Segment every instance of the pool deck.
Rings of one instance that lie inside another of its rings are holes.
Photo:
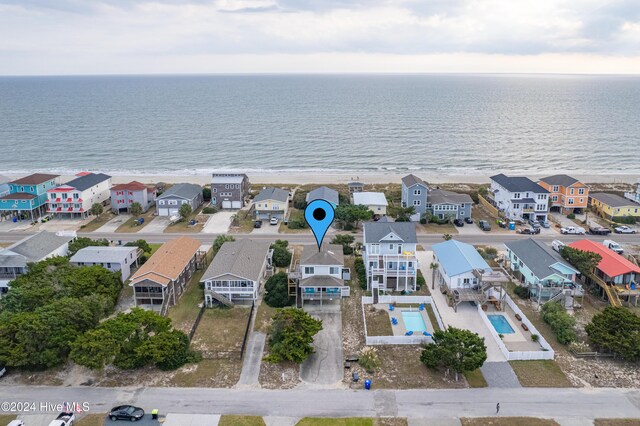
[[[542,346],[538,343],[533,341],[531,337],[532,333],[523,329],[522,330],[521,322],[517,320],[513,311],[509,306],[505,304],[505,311],[497,311],[493,305],[489,305],[487,311],[484,312],[488,315],[502,315],[508,322],[511,327],[515,332],[503,334],[502,340],[509,351],[537,351],[542,350]]]
[[[420,311],[417,306],[415,308],[395,307],[393,311],[389,311],[389,304],[377,304],[373,305],[376,309],[383,310],[389,315],[389,322],[391,318],[395,318],[399,321],[397,325],[392,324],[393,336],[404,336],[407,330],[402,313],[404,311],[419,312],[423,319],[427,330],[431,335],[435,331],[433,326],[431,323],[426,310]],[[414,335],[420,335],[420,333],[414,331]]]

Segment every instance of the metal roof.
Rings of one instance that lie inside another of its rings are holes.
[[[270,242],[266,241],[246,239],[235,241],[228,241],[224,243],[203,275],[200,281],[204,281],[225,275],[232,275],[241,278],[254,281],[259,281],[261,276],[262,268],[269,250]]]
[[[460,242],[452,239],[444,242],[433,245],[433,250],[446,274],[450,277],[477,270],[490,270],[491,268],[478,252],[472,245]]]
[[[198,194],[202,193],[202,188],[200,185],[189,183],[179,183],[174,185],[169,188],[159,196],[156,198],[161,199],[172,197],[178,197],[183,198],[189,200],[196,198]]]
[[[594,241],[585,239],[568,244],[570,247],[580,250],[599,254],[602,258],[597,267],[608,276],[612,278],[623,274],[632,273],[640,274],[640,268],[619,254],[601,244]]]
[[[384,240],[386,236],[392,233],[396,235],[405,243],[417,243],[416,228],[414,223],[410,222],[364,222],[364,243],[378,243]]]
[[[284,202],[288,200],[289,195],[289,191],[279,188],[269,187],[262,190],[259,194],[254,197],[254,202],[261,201],[270,200],[274,200]]]
[[[339,205],[339,194],[336,190],[329,188],[325,186],[322,186],[309,191],[306,197],[306,202],[308,203],[315,200],[320,199],[327,201],[335,206]]]
[[[511,192],[526,192],[528,191],[536,193],[550,193],[548,191],[533,181],[526,177],[509,177],[503,174],[499,174],[490,177],[490,179],[494,181]]]
[[[128,258],[131,252],[137,253],[138,247],[128,247],[124,246],[118,247],[92,246],[83,248],[78,251],[71,257],[70,261],[73,263],[121,263],[124,259]],[[138,257],[135,255],[134,259]]]
[[[353,204],[360,205],[374,205],[387,206],[388,204],[387,200],[384,193],[378,192],[356,192],[352,194],[353,196]]]
[[[111,176],[101,173],[87,173],[70,181],[65,183],[64,186],[68,186],[73,188],[79,191],[83,191],[96,185],[111,178]]]
[[[555,269],[551,268],[552,265],[560,263],[565,267],[572,270],[576,273],[579,272],[567,262],[558,254],[544,244],[531,238],[529,238],[505,243],[505,246],[513,252],[535,275],[538,279],[542,279],[550,275],[559,272]]]

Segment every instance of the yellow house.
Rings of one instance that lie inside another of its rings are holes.
[[[635,203],[632,201],[615,194],[603,193],[594,193],[589,195],[589,202],[591,207],[600,215],[606,218],[611,219],[618,217],[632,216],[640,220],[640,204]]]
[[[255,216],[256,220],[269,220],[272,218],[276,218],[282,220],[285,218],[288,210],[289,198],[289,191],[279,188],[268,187],[262,190],[253,200],[253,207],[255,211]]]

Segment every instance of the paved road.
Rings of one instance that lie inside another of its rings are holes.
[[[640,418],[640,390],[577,388],[530,388],[500,389],[494,388],[451,390],[377,390],[371,391],[334,389],[330,390],[298,389],[281,391],[196,388],[114,388],[78,387],[11,386],[0,386],[0,400],[12,402],[42,402],[59,403],[64,401],[90,402],[92,412],[105,412],[117,403],[131,403],[147,409],[157,407],[166,412],[216,414],[245,414],[298,417],[310,416],[339,417],[390,415],[420,418],[475,417],[494,415],[496,402],[501,402],[501,416],[529,416],[563,418]]]

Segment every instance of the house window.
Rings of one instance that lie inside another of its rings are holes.
[[[581,204],[585,201],[584,200],[583,198],[580,198],[579,201]]]
[[[55,193],[51,193],[50,195],[50,199],[53,200],[56,198],[56,194]]]
[[[420,206],[421,204],[421,200],[414,200],[413,203],[414,206]]]
[[[165,201],[163,200],[158,200],[158,204],[161,205],[165,205]]]
[[[392,250],[394,249],[394,244],[392,243],[390,244],[389,245],[389,249]]]
[[[75,199],[79,199],[79,194],[77,193],[73,193],[73,198]]]
[[[272,210],[278,210],[280,209],[279,204],[273,204],[272,206]]]
[[[519,199],[521,195],[520,193],[514,193],[514,197],[515,199]]]
[[[111,263],[107,263],[107,267],[108,269],[111,268]]]
[[[558,197],[557,195],[553,195],[552,197],[552,201],[558,201]]]
[[[514,209],[519,209],[520,207],[521,206],[517,203],[516,203],[513,205]]]
[[[421,195],[421,190],[419,189],[415,189],[414,191],[414,195]]]
[[[570,195],[574,195],[574,188],[570,188]]]
[[[177,205],[177,200],[168,200],[168,204],[171,205]]]
[[[229,185],[227,184],[225,184],[225,189],[229,189]]]
[[[568,202],[569,205],[573,205],[574,203],[574,198],[570,198],[569,197]]]
[[[330,275],[335,275],[339,274],[339,268],[337,267],[330,267],[329,270]]]
[[[313,275],[314,273],[314,267],[305,267],[304,269],[304,273],[307,275]]]
[[[189,202],[186,200],[181,200],[181,204],[186,204]]]
[[[554,184],[552,191],[554,192],[558,192],[559,190],[559,186],[555,185]]]
[[[584,188],[579,188],[578,190],[578,194],[580,195],[584,195]]]

